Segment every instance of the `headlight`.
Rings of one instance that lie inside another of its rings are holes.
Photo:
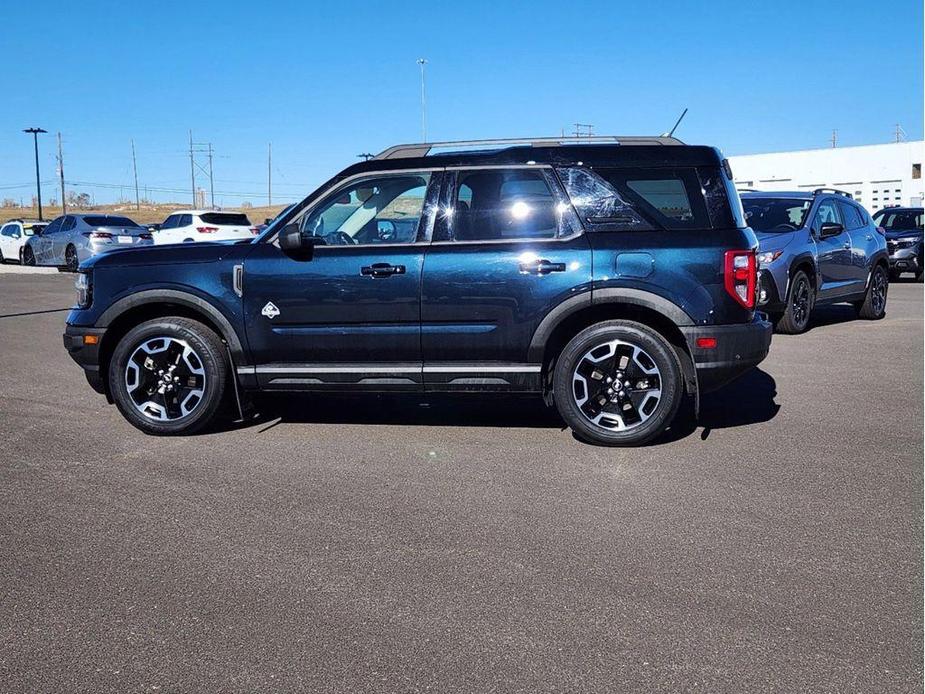
[[[900,243],[908,247],[910,247],[921,241],[921,237],[901,237],[896,240]]]
[[[77,308],[87,308],[91,305],[92,297],[92,288],[89,273],[79,272],[75,282],[75,287],[77,291]]]
[[[758,253],[756,257],[758,262],[760,266],[764,266],[768,265],[781,256],[783,251],[782,250],[773,251],[763,252]]]

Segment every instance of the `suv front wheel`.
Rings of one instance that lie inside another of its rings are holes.
[[[146,321],[131,329],[117,344],[109,364],[108,374],[110,391],[119,410],[129,422],[146,433],[158,435],[190,434],[206,426],[214,419],[221,407],[229,371],[222,341],[216,333],[198,321],[180,317],[166,317]]]
[[[614,446],[641,445],[663,432],[675,417],[683,395],[682,375],[671,345],[658,333],[643,324],[624,320],[614,320],[593,325],[577,334],[565,347],[557,360],[554,376],[555,402],[562,417],[578,437],[593,443]]]

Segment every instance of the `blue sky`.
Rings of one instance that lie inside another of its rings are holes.
[[[376,152],[393,143],[420,140],[420,90],[417,57],[427,57],[428,139],[459,139],[557,134],[575,122],[593,123],[598,134],[653,134],[668,129],[684,106],[690,110],[678,133],[686,142],[716,145],[733,154],[826,146],[834,128],[843,146],[890,141],[895,122],[902,124],[910,140],[923,137],[922,1],[683,2],[479,2],[246,3],[209,1],[198,3],[5,3],[0,18],[6,28],[0,41],[4,71],[3,107],[0,111],[0,198],[31,198],[34,176],[31,142],[20,129],[35,125],[51,131],[41,141],[42,179],[54,179],[54,132],[62,132],[67,180],[131,186],[131,138],[135,140],[141,186],[189,189],[188,132],[215,147],[216,202],[232,206],[246,199],[265,205],[267,142],[273,142],[274,197],[280,202],[300,197],[363,152]],[[119,189],[73,186],[104,202],[119,197]],[[190,194],[159,192],[153,198],[186,202]]]

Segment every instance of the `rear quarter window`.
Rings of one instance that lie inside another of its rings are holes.
[[[585,169],[571,167],[560,169],[559,174],[582,221],[591,230],[618,231],[709,229],[712,225],[697,170],[693,168],[604,168]],[[585,185],[591,180],[595,185]]]
[[[245,214],[241,213],[205,213],[200,215],[200,219],[206,224],[210,224],[234,226],[251,226],[251,222]]]

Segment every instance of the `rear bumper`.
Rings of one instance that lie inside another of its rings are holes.
[[[63,341],[65,348],[73,360],[83,368],[87,381],[95,391],[101,394],[105,393],[105,389],[102,376],[100,372],[99,354],[105,328],[100,328],[66,325]],[[87,336],[92,336],[88,345]],[[94,336],[96,341],[92,342]]]
[[[768,353],[772,337],[773,327],[763,314],[757,313],[752,323],[733,325],[681,327],[681,330],[687,341],[696,369],[700,392],[709,392],[718,388],[739,376],[764,360]],[[715,347],[697,347],[698,338],[715,338]]]

